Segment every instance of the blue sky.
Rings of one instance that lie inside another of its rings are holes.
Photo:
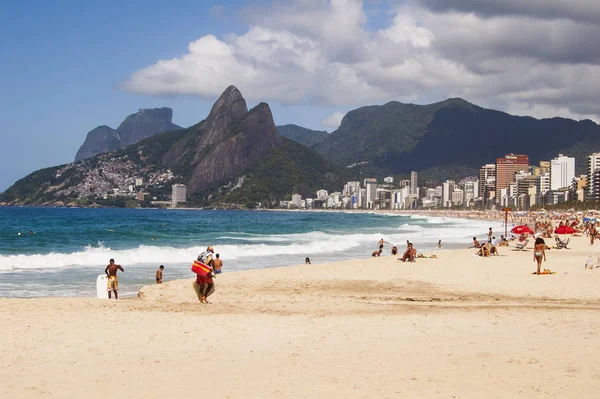
[[[262,100],[270,103],[276,124],[293,123],[315,129],[335,129],[346,112],[361,105],[380,104],[393,100],[423,104],[458,96],[479,105],[521,115],[600,120],[600,62],[596,40],[580,40],[600,36],[600,2],[593,0],[546,0],[542,2],[449,0],[235,0],[225,1],[87,0],[27,1],[0,3],[0,122],[0,191],[34,170],[72,161],[87,132],[102,124],[116,128],[125,117],[141,108],[168,106],[174,109],[174,122],[186,128],[206,117],[213,102],[228,85],[237,85],[251,107]]]
[[[152,0],[102,1],[61,0],[55,1],[26,1],[0,5],[0,51],[3,55],[0,64],[0,103],[2,126],[0,133],[0,191],[7,188],[18,179],[37,169],[72,161],[87,132],[99,125],[108,125],[114,128],[128,115],[142,108],[168,106],[174,109],[174,123],[187,127],[206,117],[214,100],[186,95],[169,95],[151,96],[132,93],[118,87],[133,72],[163,58],[171,58],[186,52],[188,43],[206,34],[222,35],[233,32],[243,33],[247,28],[242,9],[251,3],[240,1],[184,1],[168,2]],[[304,106],[283,106],[271,103],[276,123],[296,123],[318,128],[320,120],[333,111]],[[214,13],[213,6],[222,7],[222,17]]]

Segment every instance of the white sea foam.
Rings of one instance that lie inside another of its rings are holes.
[[[284,257],[290,255],[308,256],[347,253],[367,253],[374,248],[381,237],[388,243],[402,246],[408,239],[419,247],[426,243],[435,243],[440,239],[447,243],[469,243],[469,239],[474,235],[484,237],[488,226],[486,222],[457,219],[457,223],[435,227],[427,227],[431,222],[429,217],[425,223],[406,223],[396,228],[383,228],[379,230],[356,228],[354,235],[318,231],[296,234],[268,235],[262,236],[254,234],[230,234],[219,237],[212,243],[217,251],[228,261],[251,261],[272,256]],[[114,250],[99,243],[97,246],[89,246],[79,251],[68,253],[30,254],[0,256],[0,271],[6,271],[28,269],[58,269],[75,266],[94,267],[106,264],[111,257],[122,265],[175,264],[183,265],[190,263],[206,248],[205,244],[181,248],[166,246],[141,245],[136,248],[121,250]],[[219,241],[230,241],[220,245]]]

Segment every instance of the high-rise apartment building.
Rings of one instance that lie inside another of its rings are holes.
[[[365,178],[364,183],[366,191],[366,205],[365,207],[372,210],[373,204],[377,198],[377,179],[373,178]]]
[[[179,203],[183,203],[186,202],[186,192],[187,190],[186,185],[180,184],[175,184],[173,185],[172,186],[172,205],[175,206]]]
[[[416,171],[411,171],[411,184],[410,182],[411,188],[411,194],[415,195],[418,194],[418,175]]]
[[[597,189],[598,183],[595,178],[596,174],[596,170],[600,170],[600,153],[592,153],[588,158],[587,191],[587,199],[594,200],[598,200],[599,196],[599,193]]]
[[[448,180],[442,184],[442,206],[445,207],[451,207],[452,205],[452,193],[454,192],[455,188],[455,182],[451,180]]]
[[[502,158],[497,158],[496,163],[496,192],[502,189],[509,188],[510,185],[515,182],[515,173],[522,171],[528,171],[529,167],[529,159],[528,155],[522,155],[508,154]]]
[[[560,153],[558,157],[551,160],[550,173],[550,189],[553,190],[570,187],[575,176],[575,158],[565,156]]]
[[[487,164],[482,166],[479,171],[478,197],[482,198],[487,201],[487,193],[490,189],[495,190],[496,168],[496,164]]]

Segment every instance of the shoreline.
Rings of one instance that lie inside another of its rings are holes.
[[[143,286],[139,298],[115,301],[78,298],[0,299],[0,318],[7,340],[1,349],[0,363],[6,383],[0,386],[1,398],[84,397],[193,397],[189,383],[198,379],[202,359],[206,360],[205,367],[220,372],[208,374],[201,388],[214,397],[246,398],[251,385],[253,397],[278,398],[328,397],[333,398],[394,397],[418,398],[481,397],[481,391],[492,397],[567,397],[592,398],[600,387],[600,347],[596,344],[600,313],[600,268],[587,270],[582,267],[595,249],[582,237],[573,239],[570,250],[549,250],[545,266],[558,274],[535,276],[531,242],[526,252],[502,247],[499,256],[487,258],[473,257],[473,249],[441,250],[435,259],[419,259],[414,263],[403,263],[390,256],[320,264],[290,266],[225,273],[215,278],[216,290],[207,306],[199,304],[190,278]],[[61,364],[62,373],[56,373],[46,365]],[[376,370],[365,375],[358,383],[355,377],[366,370]]]

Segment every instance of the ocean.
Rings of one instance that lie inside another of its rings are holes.
[[[403,251],[407,240],[412,241],[419,252],[431,253],[438,251],[437,242],[442,239],[443,249],[464,248],[470,245],[473,235],[483,239],[490,225],[499,235],[502,228],[499,222],[390,214],[345,212],[177,210],[0,207],[0,297],[96,297],[96,277],[103,272],[111,257],[126,270],[119,278],[120,297],[135,296],[141,286],[154,283],[155,272],[159,265],[165,265],[164,280],[193,277],[190,267],[194,259],[210,244],[223,259],[224,273],[239,270],[302,264],[307,255],[314,264],[347,259],[368,258],[381,237]],[[383,256],[389,256],[391,245],[386,244]]]

